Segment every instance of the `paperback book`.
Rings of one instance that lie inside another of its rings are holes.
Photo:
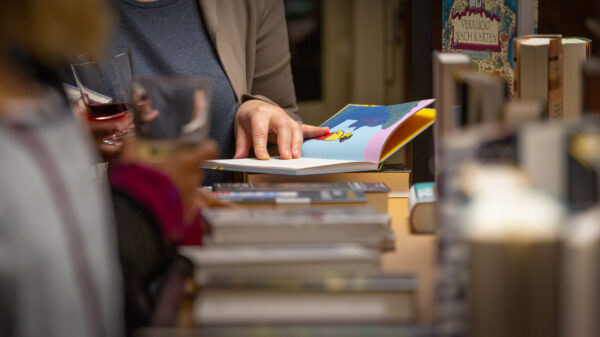
[[[369,273],[379,270],[380,264],[380,251],[352,244],[328,244],[322,245],[268,247],[251,246],[247,247],[211,247],[189,246],[179,248],[179,253],[191,260],[195,266],[195,280],[198,285],[209,284],[211,279],[222,278],[242,279],[250,277],[281,277],[324,276],[336,273]]]
[[[269,190],[255,191],[250,190],[244,191],[216,191],[212,193],[217,198],[237,203],[254,204],[320,204],[343,203],[363,203],[368,200],[364,191],[341,190],[337,190],[301,190],[297,191],[291,190],[267,191]]]
[[[514,63],[513,62],[514,52],[513,40],[518,36],[537,33],[538,0],[442,0],[442,41],[443,51],[467,53],[474,60],[480,71],[502,76],[507,82],[512,93]]]
[[[315,204],[338,205],[366,203],[382,213],[387,213],[387,204],[390,189],[385,183],[379,182],[334,182],[330,183],[320,182],[281,182],[277,183],[259,182],[257,183],[219,183],[213,184],[213,194],[218,198],[227,200],[242,204],[254,206],[275,204],[283,206],[301,204]]]
[[[348,190],[360,192],[389,192],[390,190],[386,184],[381,182],[372,183],[368,182],[327,183],[305,182],[268,183],[265,182],[259,183],[217,183],[213,184],[213,191],[218,192],[237,192],[280,191],[303,191],[326,190]]]
[[[203,167],[211,169],[277,174],[298,175],[365,171],[374,171],[379,169],[385,160],[434,123],[436,114],[434,110],[426,108],[435,101],[431,99],[395,105],[383,106],[356,105],[352,104],[348,105],[320,126],[329,127],[330,133],[320,137],[304,141],[302,148],[302,158],[287,160],[272,158],[268,160],[261,160],[249,158],[243,159],[207,160]]]
[[[386,248],[393,235],[389,215],[380,213],[369,207],[316,207],[262,208],[208,209],[202,212],[211,227],[210,236],[207,240],[206,245],[230,245],[234,246],[245,245],[261,245],[266,246],[296,244],[354,243],[376,248]]]

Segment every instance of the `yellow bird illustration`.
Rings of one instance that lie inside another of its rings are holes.
[[[337,131],[336,131],[327,135],[326,136],[323,140],[328,141],[332,141],[337,140],[344,135],[344,131],[340,130],[339,130]]]

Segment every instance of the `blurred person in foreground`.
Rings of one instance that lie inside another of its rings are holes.
[[[168,166],[164,163],[143,164],[136,158],[133,141],[125,143],[123,161],[115,166],[109,180],[113,197],[119,201],[113,206],[109,200],[109,190],[91,176],[92,165],[98,159],[91,138],[74,118],[61,90],[61,82],[55,71],[69,57],[80,53],[101,54],[110,24],[108,9],[103,0],[1,0],[0,5],[0,336],[120,336],[134,327],[157,321],[156,310],[177,264],[175,244],[200,244],[202,239],[201,217],[196,204],[194,191],[200,176],[198,165],[205,159],[214,157],[216,150],[214,143],[205,143],[195,149],[172,156]]]

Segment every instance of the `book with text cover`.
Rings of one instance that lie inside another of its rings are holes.
[[[279,174],[298,175],[366,171],[374,171],[380,168],[381,163],[419,134],[435,122],[435,110],[425,109],[435,101],[430,99],[395,105],[385,106],[374,106],[349,104],[321,125],[330,128],[330,133],[321,137],[304,141],[302,149],[302,158],[287,160],[272,158],[268,160],[260,160],[251,158],[241,159],[209,160],[204,163],[203,168],[221,169],[246,172]]]
[[[261,182],[257,183],[213,183],[213,194],[218,198],[232,201],[240,204],[249,206],[278,204],[284,206],[302,204],[306,205],[315,204],[340,205],[351,203],[357,204],[366,203],[382,213],[387,213],[387,201],[390,189],[384,182],[332,182],[328,183],[320,182],[282,182],[276,183]]]
[[[217,183],[213,184],[213,191],[218,192],[245,192],[268,191],[303,191],[326,190],[349,190],[361,192],[389,192],[390,190],[388,186],[381,182],[369,183],[371,182],[333,182],[329,183],[307,182],[292,182],[274,183],[261,182],[257,183]]]
[[[514,49],[513,40],[518,36],[537,33],[538,19],[538,0],[442,0],[442,43],[443,51],[466,53],[472,58],[478,67],[479,71],[501,76],[506,80],[512,94],[513,76],[513,63]]]
[[[264,204],[264,205],[279,204],[285,205],[296,204],[328,204],[326,205],[341,203],[365,203],[367,200],[365,192],[349,190],[301,190],[297,191],[291,190],[270,191],[266,190],[256,191],[251,190],[239,191],[215,191],[211,193],[216,198],[242,204],[249,204],[254,206]]]

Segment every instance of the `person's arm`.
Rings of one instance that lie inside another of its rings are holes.
[[[296,99],[291,69],[287,26],[283,1],[257,1],[258,11],[254,71],[250,92],[242,96],[242,102],[254,99],[258,99],[280,107],[294,120],[300,121]]]
[[[320,136],[329,132],[328,128],[323,128],[302,124],[298,112],[291,70],[288,38],[283,1],[257,1],[258,11],[257,33],[254,63],[254,73],[249,93],[242,95],[242,103],[236,115],[235,123],[236,147],[234,158],[246,158],[252,146],[258,159],[269,159],[267,147],[268,142],[277,144],[280,156],[284,159],[299,158],[301,154],[301,149],[304,138],[311,138]]]

